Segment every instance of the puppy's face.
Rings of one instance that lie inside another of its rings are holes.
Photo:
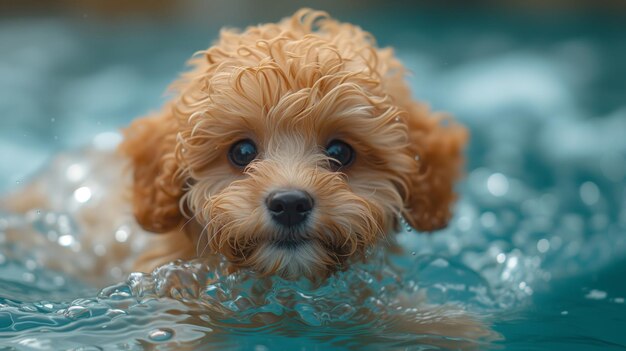
[[[263,274],[278,274],[288,278],[323,277],[353,258],[362,257],[366,249],[392,231],[402,214],[417,228],[429,230],[443,226],[449,215],[448,206],[452,198],[452,182],[456,176],[464,134],[460,128],[442,128],[411,100],[402,80],[402,67],[391,55],[391,51],[374,49],[370,36],[358,28],[321,17],[317,13],[303,12],[278,24],[254,27],[241,34],[223,32],[219,42],[194,60],[195,69],[178,83],[179,98],[159,116],[140,120],[132,125],[122,148],[134,160],[135,172],[134,204],[136,216],[144,228],[161,233],[191,221],[197,222],[202,230],[190,233],[200,254],[219,251],[237,266],[250,267]],[[158,139],[158,147],[145,139]],[[137,145],[142,138],[145,146]]]

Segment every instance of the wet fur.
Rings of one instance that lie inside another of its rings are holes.
[[[378,49],[372,36],[358,27],[329,18],[325,13],[305,9],[278,23],[250,27],[243,31],[224,29],[213,46],[196,54],[191,62],[192,69],[173,85],[174,97],[159,113],[136,120],[125,131],[120,151],[131,160],[133,173],[132,202],[136,219],[143,228],[153,233],[164,233],[176,243],[183,234],[194,247],[181,248],[180,257],[211,252],[223,253],[236,267],[250,267],[264,274],[279,274],[288,278],[325,276],[350,261],[362,257],[366,249],[397,229],[401,215],[418,231],[431,231],[444,227],[450,216],[450,207],[455,198],[453,184],[459,175],[463,148],[467,138],[465,129],[442,116],[429,113],[428,109],[412,99],[405,80],[405,70],[389,48]],[[270,221],[263,205],[264,198],[271,190],[284,187],[304,189],[314,197],[316,205],[310,224],[298,233],[311,240],[298,250],[277,249],[269,244],[273,236],[284,235]],[[322,148],[332,139],[343,139],[353,146],[357,154],[355,163],[341,172],[332,172]],[[231,144],[243,138],[252,138],[260,149],[260,157],[243,170],[233,167],[226,157]],[[154,253],[147,252],[137,268],[148,269],[162,263]]]

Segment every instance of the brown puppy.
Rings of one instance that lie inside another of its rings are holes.
[[[423,106],[414,101],[404,80],[405,69],[389,49],[376,48],[372,35],[353,25],[339,22],[322,13],[305,9],[278,23],[250,27],[242,32],[224,29],[215,45],[197,54],[191,63],[194,68],[173,85],[177,96],[156,115],[136,120],[125,132],[121,151],[132,160],[134,214],[140,225],[149,232],[168,233],[172,243],[186,241],[189,245],[179,245],[178,257],[214,252],[222,253],[237,267],[249,267],[264,274],[278,274],[288,278],[324,276],[352,259],[360,257],[365,250],[397,228],[401,215],[417,230],[431,231],[445,226],[450,216],[450,205],[454,199],[453,184],[458,175],[467,134],[462,127],[449,123],[445,126]],[[138,267],[146,269],[162,262],[157,251],[146,254]]]

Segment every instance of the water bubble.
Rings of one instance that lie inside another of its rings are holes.
[[[506,264],[507,266],[507,268],[511,269],[515,268],[518,264],[518,260],[519,260],[517,256],[510,256]]]
[[[600,193],[598,188],[596,184],[590,181],[586,181],[580,186],[579,193],[582,200],[586,205],[591,206],[597,203],[600,197]]]
[[[509,188],[509,182],[507,177],[501,173],[494,173],[488,177],[487,182],[487,188],[490,193],[495,196],[499,197],[503,196],[508,192]]]
[[[66,234],[68,235],[63,235],[58,238],[58,241],[59,245],[63,246],[67,246],[65,247],[72,245],[74,242],[74,238],[72,235]]]
[[[81,180],[86,176],[87,172],[86,168],[82,165],[77,163],[78,164],[73,164],[68,167],[66,171],[66,175],[67,179],[73,182],[76,182]]]
[[[38,302],[34,304],[40,311],[45,313],[49,313],[54,311],[54,306],[52,303],[41,301],[43,302]]]
[[[550,248],[550,241],[545,238],[541,238],[537,243],[537,250],[541,253],[546,253]]]
[[[416,256],[417,253],[414,251],[412,251],[411,254],[412,256]]]
[[[616,297],[618,298],[614,298],[613,301],[614,302],[619,304],[623,304],[625,301],[625,299],[621,297]]]
[[[166,341],[170,339],[171,339],[174,334],[174,331],[168,328],[159,328],[153,330],[149,332],[148,336],[151,340],[159,342]]]
[[[129,236],[129,232],[130,232],[129,228],[126,226],[121,226],[115,233],[115,239],[119,242],[126,242]]]
[[[77,319],[85,318],[90,316],[90,310],[83,306],[74,305],[76,306],[71,306],[64,311],[63,315],[68,318],[76,320]]]
[[[50,120],[53,124],[55,122],[55,118],[51,118]]]
[[[562,311],[561,310],[561,315],[563,315],[564,316],[569,314],[570,313],[566,310]]]
[[[585,294],[585,298],[592,300],[602,300],[606,298],[607,297],[607,293],[605,291],[594,289],[592,289],[586,296]]]
[[[499,264],[503,264],[506,260],[506,254],[502,253],[500,253],[496,256],[496,260]]]
[[[77,202],[82,203],[88,202],[91,197],[92,197],[92,193],[89,187],[84,186],[79,188],[74,191],[74,198]]]

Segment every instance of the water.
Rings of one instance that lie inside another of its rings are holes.
[[[72,213],[98,199],[98,192],[106,183],[106,169],[95,169],[86,153],[106,153],[120,138],[111,131],[158,104],[157,98],[190,53],[206,45],[207,35],[185,27],[165,28],[122,25],[93,40],[93,26],[52,20],[0,21],[0,45],[11,48],[0,57],[0,107],[5,118],[0,121],[0,187],[7,191],[28,182],[29,175],[60,150],[66,150],[62,159],[51,166],[59,176],[48,179],[61,212],[34,211],[25,216],[0,215],[0,349],[36,350],[55,349],[154,349],[323,350],[430,349],[465,346],[467,341],[478,342],[481,348],[504,346],[507,350],[601,350],[626,348],[626,285],[623,278],[626,274],[626,106],[623,100],[624,29],[613,26],[609,17],[602,25],[595,19],[571,19],[535,23],[536,31],[522,29],[523,18],[490,20],[497,31],[476,25],[485,18],[465,19],[465,23],[423,16],[413,21],[398,19],[395,31],[362,23],[385,44],[393,44],[411,71],[415,95],[441,109],[453,112],[472,132],[465,180],[459,186],[460,198],[450,227],[433,235],[423,235],[407,228],[397,235],[404,252],[395,254],[373,249],[368,261],[338,274],[320,287],[305,281],[289,282],[276,278],[258,280],[248,272],[227,275],[219,257],[169,264],[150,273],[122,276],[126,262],[100,268],[105,272],[96,282],[75,279],[74,275],[98,265],[98,243],[86,243],[73,224]],[[453,340],[428,335],[429,315],[454,317],[461,310],[484,321],[500,334]],[[125,222],[110,238],[140,251],[142,234],[133,223]],[[14,232],[28,234],[31,247],[6,240]],[[465,34],[457,31],[467,27],[478,28]],[[145,54],[158,58],[146,63]],[[62,269],[49,269],[51,262]]]

